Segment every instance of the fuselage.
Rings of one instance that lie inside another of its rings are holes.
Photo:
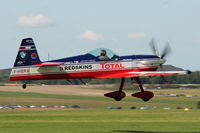
[[[26,66],[14,67],[10,75],[10,79],[8,80],[35,80],[56,79],[63,79],[84,78],[101,78],[105,76],[107,77],[105,78],[113,78],[112,76],[110,77],[108,76],[114,74],[118,74],[128,72],[149,71],[156,71],[158,67],[162,64],[166,62],[166,59],[162,59],[157,56],[153,55],[139,55],[121,56],[116,60],[103,61],[99,61],[87,54],[83,55],[77,56],[72,57],[55,60],[49,61],[47,62],[61,62],[64,64],[60,65],[38,66]]]

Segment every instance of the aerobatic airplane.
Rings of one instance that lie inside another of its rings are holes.
[[[152,92],[144,90],[142,85],[140,81],[140,77],[144,77],[159,76],[165,81],[164,76],[171,75],[185,74],[189,74],[191,71],[157,71],[158,67],[162,66],[166,61],[165,57],[169,52],[169,45],[166,45],[164,51],[160,57],[153,38],[150,43],[152,48],[154,52],[154,55],[138,55],[118,56],[108,49],[102,48],[96,49],[86,54],[65,58],[43,62],[40,59],[38,54],[34,43],[32,38],[26,38],[22,40],[12,71],[8,80],[13,81],[20,80],[24,81],[23,88],[26,88],[26,84],[31,80],[64,79],[68,80],[71,79],[77,79],[88,78],[121,78],[121,84],[118,91],[110,92],[103,95],[108,97],[113,98],[117,101],[119,101],[127,95],[122,91],[126,77],[130,77],[131,79],[136,81],[141,91],[136,93],[132,94],[133,97],[141,98],[143,101],[147,101],[155,95]]]

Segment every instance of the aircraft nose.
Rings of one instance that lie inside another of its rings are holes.
[[[164,64],[167,60],[164,58],[160,58],[160,64]]]

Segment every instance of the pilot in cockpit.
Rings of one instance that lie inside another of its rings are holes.
[[[104,61],[109,61],[110,60],[107,56],[106,50],[103,50],[103,48],[100,52],[100,56],[98,56],[99,60]]]

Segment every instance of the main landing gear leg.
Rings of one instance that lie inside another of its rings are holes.
[[[164,82],[164,84],[168,84],[168,82],[165,78],[165,77],[161,75],[160,77],[161,77]]]
[[[126,95],[122,90],[123,90],[124,82],[125,82],[125,78],[121,78],[121,82],[120,86],[119,91],[116,91],[104,94],[104,96],[108,97],[113,98],[117,101],[121,101]]]
[[[133,77],[133,78],[137,83],[141,91],[142,92],[135,93],[131,95],[134,97],[141,98],[144,102],[145,100],[145,102],[150,100],[150,99],[154,97],[154,94],[152,92],[148,91],[144,91],[143,87],[140,81],[139,77]]]

